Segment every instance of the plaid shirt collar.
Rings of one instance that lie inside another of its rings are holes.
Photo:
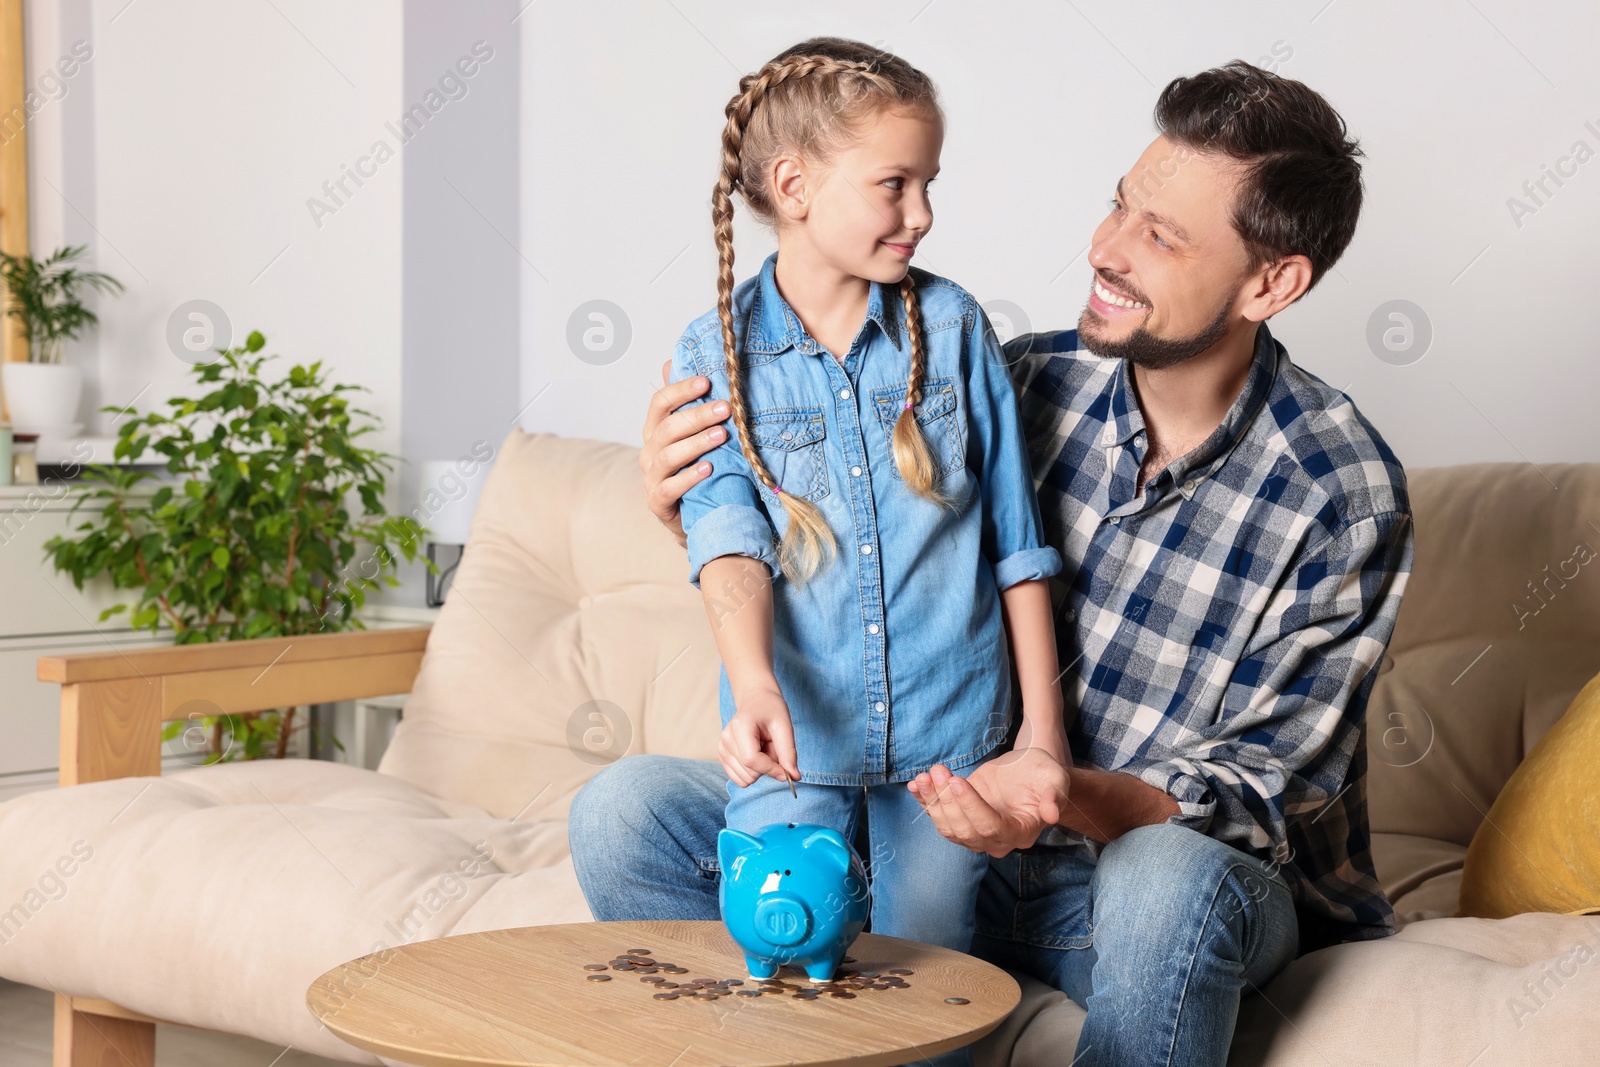
[[[766,257],[748,318],[743,351],[770,354],[780,352],[792,346],[803,353],[819,355],[827,350],[809,336],[793,309],[780,293],[775,278],[777,251]],[[896,348],[899,347],[898,317],[892,312],[886,284],[871,281],[865,321],[875,323]],[[898,289],[892,303],[893,312],[899,311]]]
[[[1216,430],[1200,445],[1170,465],[1173,483],[1190,486],[1183,490],[1186,496],[1192,495],[1193,485],[1219,468],[1253,423],[1278,374],[1278,349],[1265,320],[1258,325],[1254,351],[1243,387]],[[1129,360],[1119,359],[1112,378],[1108,414],[1102,440],[1106,447],[1126,445],[1146,428],[1138,403]],[[1148,441],[1135,445],[1135,458],[1142,463]]]

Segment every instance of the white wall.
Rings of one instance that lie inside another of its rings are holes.
[[[91,299],[102,320],[65,357],[85,370],[84,432],[113,434],[119,420],[97,410],[106,403],[165,411],[168,397],[197,394],[190,367],[167,343],[168,322],[184,303],[201,298],[222,309],[236,345],[257,328],[281,357],[262,368],[273,379],[295,364],[323,360],[330,381],[364,385],[358,401],[384,424],[361,443],[401,457],[389,476],[388,508],[409,512],[424,493],[418,474],[423,461],[481,455],[480,440],[497,449],[518,409],[518,176],[518,0],[223,3],[201,0],[27,0],[28,81],[46,102],[29,120],[31,249],[41,256],[63,244],[88,244],[88,263],[125,283],[126,294]],[[424,578],[421,566],[401,564],[402,586],[376,595],[380,602],[421,604]],[[430,110],[426,122],[401,126],[414,104]]]
[[[318,226],[306,204],[370,147],[400,110],[402,61],[400,5],[382,0],[329,4],[306,0],[221,4],[204,0],[64,0],[47,3],[30,0],[26,10],[30,83],[82,40],[93,55],[30,124],[31,245],[38,255],[65,243],[89,245],[92,267],[113,274],[128,287],[123,296],[97,299],[100,327],[69,350],[67,359],[86,369],[85,432],[115,432],[111,416],[96,413],[101,403],[133,404],[141,411],[164,407],[169,396],[194,394],[189,365],[172,353],[165,338],[168,318],[185,301],[204,298],[221,307],[232,325],[234,344],[258,328],[282,357],[262,369],[282,375],[291,364],[324,360],[331,376],[373,388],[363,404],[384,419],[384,431],[364,438],[365,445],[398,452],[400,399],[401,163],[390,161]]]
[[[1365,149],[1366,208],[1352,248],[1312,295],[1271,323],[1297,361],[1352,396],[1410,467],[1484,460],[1600,461],[1593,411],[1600,389],[1593,282],[1600,276],[1600,158],[1587,162],[1518,227],[1506,203],[1581,140],[1600,154],[1600,73],[1588,52],[1600,35],[1600,7],[1575,1],[1542,3],[1349,0],[1273,3],[1104,5],[923,0],[872,4],[817,2],[768,8],[730,1],[538,3],[523,15],[523,314],[522,391],[524,428],[638,443],[644,404],[683,325],[713,305],[715,265],[707,200],[714,179],[723,107],[743,74],[804,37],[825,32],[880,43],[925,69],[939,85],[949,120],[934,228],[917,262],[962,283],[981,299],[1016,303],[1036,330],[1074,325],[1090,281],[1086,244],[1115,182],[1154,135],[1150,111],[1169,79],[1239,58],[1281,57],[1276,70],[1317,88],[1341,112]],[[1433,326],[1433,345],[1421,359],[1403,367],[1379,360],[1365,340],[1369,317],[1392,298],[1417,303]],[[628,351],[604,366],[579,360],[567,345],[568,317],[580,304],[600,297],[623,307],[633,332]],[[736,226],[738,276],[751,274],[773,244],[742,212]]]

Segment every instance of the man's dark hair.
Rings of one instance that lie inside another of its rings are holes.
[[[1162,90],[1153,115],[1159,132],[1175,143],[1197,152],[1227,156],[1245,166],[1231,220],[1246,246],[1251,270],[1286,256],[1304,254],[1313,267],[1308,292],[1339,259],[1353,237],[1363,199],[1358,142],[1347,137],[1345,122],[1321,95],[1301,83],[1236,59],[1224,66],[1173,80]]]

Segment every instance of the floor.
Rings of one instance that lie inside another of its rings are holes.
[[[156,1067],[349,1067],[348,1063],[270,1045],[248,1038],[180,1027],[157,1026]],[[8,1067],[50,1067],[53,1024],[53,997],[48,991],[0,980],[0,1063]]]

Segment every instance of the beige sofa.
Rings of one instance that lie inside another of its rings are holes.
[[[574,791],[616,753],[650,751],[713,758],[718,733],[716,652],[682,552],[644,510],[634,448],[512,431],[486,486],[456,584],[434,628],[41,659],[39,677],[63,683],[63,785],[0,805],[0,907],[0,975],[57,994],[57,1064],[150,1064],[155,1020],[230,1031],[352,1062],[383,1062],[322,1030],[304,1007],[306,986],[325,969],[383,946],[475,930],[589,920],[569,859],[565,818]],[[1600,1020],[1600,964],[1573,965],[1577,945],[1600,948],[1600,918],[1531,913],[1497,921],[1453,917],[1465,849],[1508,775],[1600,664],[1600,576],[1582,574],[1530,618],[1511,606],[1579,541],[1600,545],[1600,466],[1482,465],[1412,472],[1418,538],[1415,572],[1368,716],[1377,869],[1405,926],[1393,939],[1332,947],[1303,956],[1242,1005],[1232,1064],[1321,1067],[1332,1064],[1549,1065],[1592,1061]],[[234,763],[157,775],[160,721],[197,696],[236,710],[409,690],[414,694],[378,772],[313,761]],[[1061,993],[1023,976],[1024,1003],[978,1050],[980,1067],[1066,1067],[1083,1013]]]

